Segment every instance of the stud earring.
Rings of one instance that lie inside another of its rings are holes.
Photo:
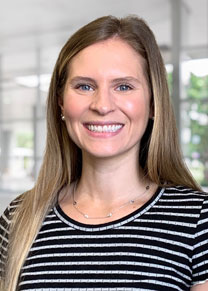
[[[62,113],[61,116],[62,121],[65,121],[65,117]]]

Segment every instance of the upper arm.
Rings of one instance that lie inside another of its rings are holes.
[[[207,196],[204,200],[199,219],[197,225],[196,229],[193,249],[192,266],[192,283],[193,287],[189,290],[194,291],[207,291],[208,289],[208,200]],[[200,283],[203,282],[205,283]]]
[[[189,290],[191,291],[207,291],[208,289],[208,281],[206,281],[206,282],[202,284],[198,284],[194,286]]]
[[[0,278],[3,276],[4,268],[5,263],[7,255],[8,237],[9,219],[9,208],[6,209],[6,210],[0,218]]]
[[[10,227],[13,215],[18,205],[19,202],[20,204],[20,200],[16,198],[14,201],[12,201],[0,218],[0,279],[3,274],[5,268],[5,264],[7,260],[8,252],[8,245],[9,241]]]

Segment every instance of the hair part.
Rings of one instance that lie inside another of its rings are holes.
[[[182,185],[199,190],[201,189],[194,180],[184,164],[179,147],[178,136],[173,110],[169,96],[169,92],[166,77],[166,73],[160,52],[152,32],[143,19],[133,16],[131,16],[120,19],[112,16],[105,16],[91,22],[80,29],[68,40],[61,51],[56,63],[52,77],[49,92],[47,104],[47,137],[45,154],[38,179],[33,189],[22,195],[22,201],[16,212],[11,226],[10,233],[8,257],[6,264],[6,268],[5,277],[2,281],[2,290],[7,291],[15,291],[20,273],[31,246],[41,226],[43,220],[48,211],[55,203],[57,199],[57,194],[63,186],[69,184],[77,179],[81,176],[82,166],[82,158],[81,151],[69,137],[66,126],[61,120],[61,110],[59,105],[60,99],[63,95],[65,84],[67,79],[70,62],[75,55],[85,48],[100,41],[104,41],[113,37],[117,37],[129,44],[144,60],[144,71],[151,95],[151,105],[154,111],[154,121],[149,120],[149,122],[141,142],[139,158],[138,162],[143,169],[145,174],[155,183],[168,187],[172,185]]]

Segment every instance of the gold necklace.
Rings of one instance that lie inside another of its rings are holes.
[[[76,210],[78,212],[85,218],[88,219],[106,219],[113,216],[115,212],[116,212],[125,207],[128,205],[133,204],[142,197],[143,197],[150,188],[150,185],[147,185],[144,192],[138,196],[130,200],[123,204],[119,207],[115,209],[110,212],[105,216],[92,217],[87,214],[83,212],[79,209],[77,201],[75,199],[75,194],[77,186],[77,181],[76,181],[73,188],[72,196],[73,202],[73,206]]]

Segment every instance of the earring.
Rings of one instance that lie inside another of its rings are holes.
[[[65,121],[65,117],[62,113],[61,116],[62,121]]]

